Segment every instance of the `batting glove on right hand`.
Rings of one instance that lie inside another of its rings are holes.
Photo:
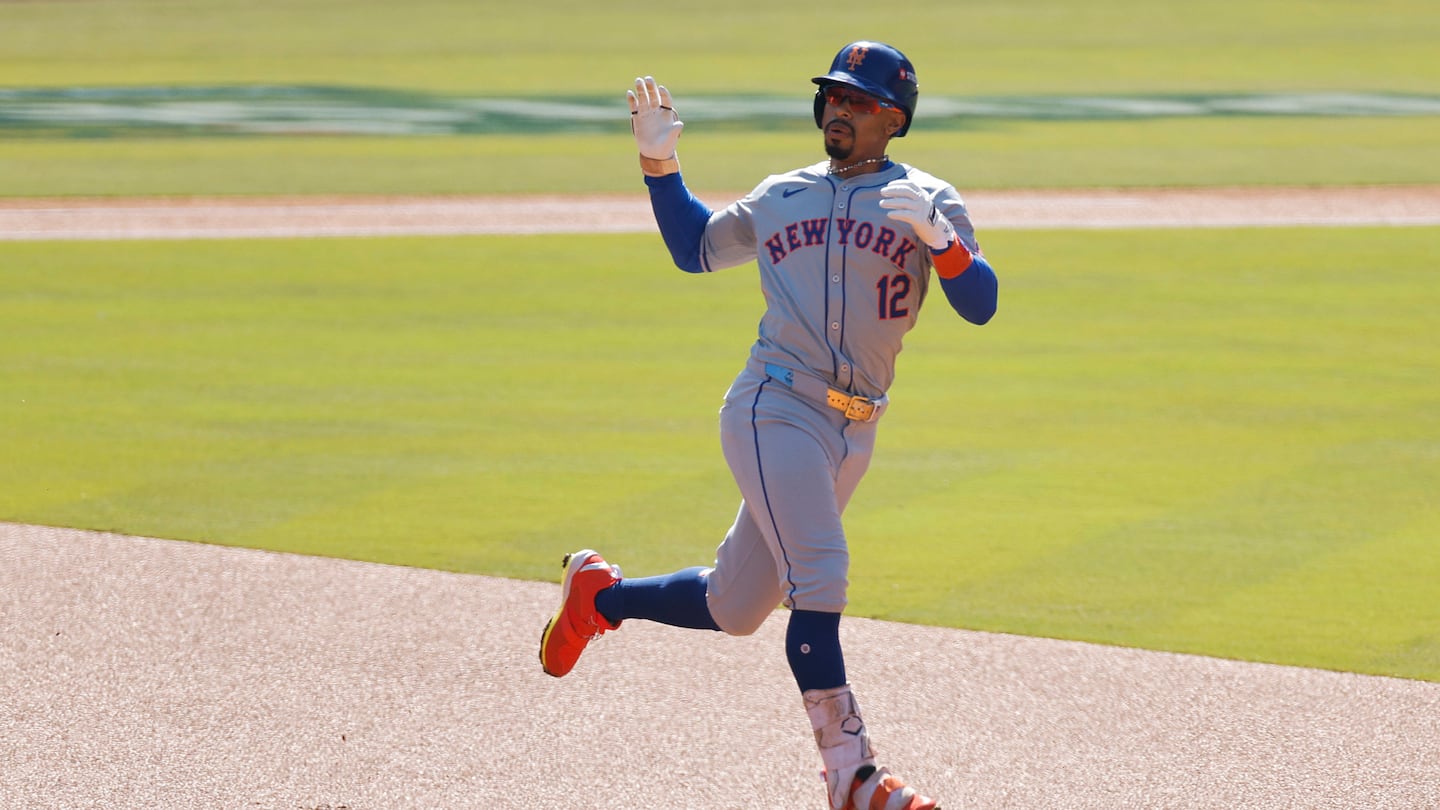
[[[675,157],[677,141],[684,126],[674,111],[670,94],[666,88],[657,84],[653,77],[636,78],[634,90],[626,92],[631,112],[631,126],[641,156],[654,160],[667,160]]]

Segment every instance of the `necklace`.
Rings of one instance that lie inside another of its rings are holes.
[[[865,160],[846,166],[837,168],[832,164],[828,170],[829,174],[834,175],[839,175],[847,173],[863,166],[884,162],[889,160],[888,155],[882,155],[882,156]]]

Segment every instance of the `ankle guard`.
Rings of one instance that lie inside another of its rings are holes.
[[[873,769],[875,762],[867,731],[858,711],[851,688],[848,684],[830,689],[805,691],[802,695],[824,766],[830,805],[833,810],[843,810],[847,805],[857,771],[867,766]]]

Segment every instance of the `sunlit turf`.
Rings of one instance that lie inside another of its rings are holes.
[[[674,270],[654,236],[0,244],[0,448],[0,518],[518,577],[551,579],[557,557],[579,543],[601,547],[635,575],[708,562],[739,502],[718,448],[715,410],[744,358],[761,304],[751,267],[696,278]],[[1225,230],[987,233],[984,243],[1002,278],[1000,314],[986,328],[968,327],[934,299],[908,343],[873,467],[847,514],[853,551],[853,614],[1440,680],[1440,549],[1440,443],[1439,288],[1432,281],[1436,229]]]
[[[409,137],[197,138],[0,141],[0,196],[73,196],[374,193],[644,193],[629,134],[590,135]],[[1440,184],[1440,116],[1384,119],[1164,119],[1129,122],[985,122],[968,131],[926,131],[922,126],[891,146],[891,156],[948,179],[961,189],[1000,188],[1256,185]],[[698,124],[683,135],[679,153],[688,184],[699,190],[745,191],[765,176],[824,159],[818,133],[810,129],[765,133],[706,130]]]
[[[759,93],[792,98],[803,110],[817,76],[843,42],[863,36],[899,44],[914,61],[921,80],[921,113],[911,137],[894,145],[898,156],[967,187],[1440,183],[1440,117],[1347,119],[1185,118],[1134,122],[979,122],[965,131],[926,131],[923,100],[937,97],[1302,92],[1432,93],[1440,84],[1440,16],[1423,0],[1318,5],[1292,0],[1182,4],[1119,0],[1081,4],[1048,0],[962,4],[925,0],[875,11],[872,3],[844,0],[824,8],[741,0],[717,16],[712,7],[638,2],[517,4],[424,0],[399,4],[378,0],[216,0],[204,3],[161,0],[78,0],[62,3],[0,3],[0,88],[335,86],[520,99],[614,95],[618,119],[613,134],[355,138],[284,136],[252,138],[72,139],[59,132],[0,140],[0,196],[394,193],[577,192],[635,190],[634,146],[624,131],[624,93],[637,75],[655,74],[673,89],[683,115],[686,97]],[[698,188],[744,191],[764,172],[784,171],[820,157],[816,133],[723,131],[693,121],[680,145],[687,174]],[[817,24],[826,19],[854,20],[849,27]],[[652,34],[636,43],[636,19]]]
[[[688,92],[799,92],[850,39],[877,39],[897,45],[913,59],[925,92],[941,95],[999,95],[1017,93],[1235,92],[1280,90],[1433,92],[1440,83],[1440,19],[1426,0],[1318,4],[1294,0],[1222,0],[1201,4],[1106,0],[1079,4],[1057,0],[956,3],[924,0],[878,8],[865,0],[834,0],[823,7],[761,0],[731,0],[720,15],[712,5],[631,1],[512,4],[488,0],[344,0],[73,0],[63,3],[0,3],[0,87],[211,84],[334,84],[513,96],[622,91],[638,75],[651,73]]]

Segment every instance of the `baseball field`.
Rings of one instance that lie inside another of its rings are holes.
[[[900,44],[920,68],[922,102],[915,127],[892,155],[974,190],[1234,188],[1303,190],[1317,209],[1358,189],[1440,194],[1440,20],[1426,2],[998,3],[830,4],[823,10],[742,1],[719,23],[710,7],[622,3],[534,6],[447,2],[75,2],[0,4],[0,205],[23,208],[30,197],[122,206],[139,197],[281,196],[292,202],[349,195],[633,194],[640,189],[622,96],[637,74],[652,73],[670,86],[687,129],[679,147],[688,182],[709,197],[741,192],[765,175],[818,160],[807,82],[845,41],[866,36]],[[544,234],[350,238],[65,240],[0,238],[0,523],[0,566],[32,572],[63,556],[37,526],[180,541],[228,555],[248,549],[440,571],[446,594],[468,575],[549,599],[560,555],[588,544],[642,576],[708,561],[739,500],[719,452],[714,415],[750,344],[762,302],[745,267],[699,278],[676,272],[655,235],[546,227]],[[848,511],[853,616],[934,629],[1203,656],[1222,674],[1234,660],[1409,681],[1407,739],[1440,738],[1440,315],[1440,226],[995,228],[975,209],[981,242],[1001,278],[1000,314],[978,330],[933,308],[908,339],[873,467]],[[1128,792],[1043,801],[987,783],[992,806],[1206,806],[1203,800],[1137,769]],[[170,562],[220,581],[269,557],[192,558],[177,550]],[[1418,746],[1410,790],[1379,806],[1423,807],[1434,746]],[[19,684],[41,646],[0,642],[6,676]],[[1253,806],[1297,806],[1304,790],[1230,794]],[[0,732],[0,749],[38,785],[40,769]],[[45,726],[16,709],[0,716],[21,732]],[[1347,806],[1340,790],[1307,806]],[[523,749],[545,758],[543,732]],[[475,605],[510,616],[510,601]],[[27,605],[10,599],[14,630]]]

